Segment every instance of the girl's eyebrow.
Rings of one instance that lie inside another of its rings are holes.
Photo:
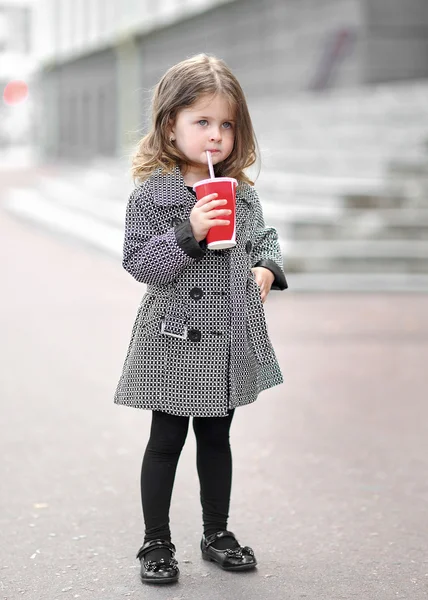
[[[209,119],[213,117],[201,115],[197,115],[197,118],[202,119]],[[235,122],[235,120],[231,118],[227,118],[225,119],[221,119],[224,121],[231,122]]]

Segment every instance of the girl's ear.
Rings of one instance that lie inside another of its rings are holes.
[[[173,119],[171,119],[169,120],[168,131],[168,135],[171,137],[175,137],[175,124]]]
[[[175,133],[175,128],[174,123],[170,118],[169,125],[167,131],[168,136],[170,143],[174,143],[176,138]]]

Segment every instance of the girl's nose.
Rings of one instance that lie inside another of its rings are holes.
[[[210,133],[210,141],[220,141],[221,139],[221,133],[220,129],[212,129]]]

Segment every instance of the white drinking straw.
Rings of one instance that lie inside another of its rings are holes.
[[[208,164],[210,176],[213,180],[215,177],[214,170],[213,168],[211,152],[210,151],[206,151]]]

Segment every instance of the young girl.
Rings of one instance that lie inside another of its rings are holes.
[[[255,138],[244,94],[237,80],[222,60],[200,54],[174,66],[161,79],[154,92],[152,129],[140,143],[133,162],[133,175],[141,183],[130,196],[126,218],[123,267],[138,281],[148,286],[139,308],[123,370],[115,396],[115,403],[153,411],[150,437],[142,464],[141,489],[145,528],[144,544],[137,553],[143,582],[161,583],[177,581],[179,573],[169,526],[169,511],[176,468],[192,416],[197,443],[197,462],[203,518],[202,557],[228,570],[252,569],[257,564],[252,548],[241,546],[232,532],[227,530],[232,472],[229,432],[235,408],[254,402],[260,391],[282,383],[282,375],[268,336],[262,304],[271,290],[287,288],[276,231],[265,226],[258,196],[244,170],[256,161]],[[197,201],[192,188],[196,182],[209,178],[206,151],[211,151],[216,176],[235,177],[239,183],[236,195],[236,247],[225,250],[207,250],[205,239],[210,228],[227,224],[230,211],[224,208],[226,201],[213,193]]]

